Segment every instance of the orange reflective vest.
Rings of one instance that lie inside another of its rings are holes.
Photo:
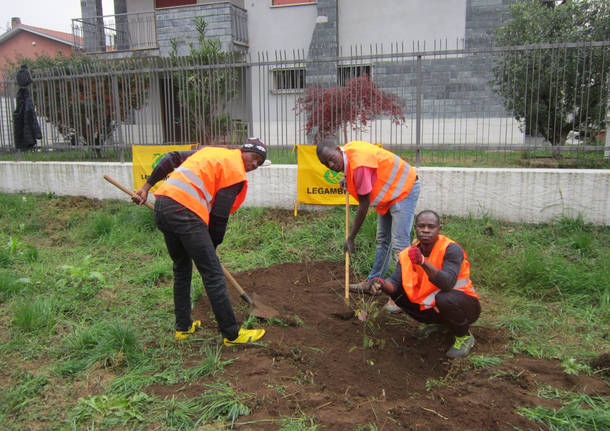
[[[436,303],[435,298],[437,293],[441,291],[429,279],[425,271],[421,265],[413,265],[408,256],[408,247],[399,252],[399,261],[401,265],[402,275],[402,285],[405,292],[411,302],[420,304],[420,309],[423,310],[433,308],[438,312],[435,307]],[[455,284],[453,288],[479,299],[478,295],[475,292],[470,277],[470,264],[467,259],[468,255],[462,250],[464,254],[464,258]],[[448,246],[452,243],[458,244],[449,238],[440,234],[437,241],[434,245],[429,257],[425,259],[438,268],[442,269],[445,253]],[[419,245],[418,241],[415,246]]]
[[[247,181],[245,168],[240,150],[214,147],[205,147],[187,158],[178,168],[173,171],[165,182],[156,191],[155,196],[164,195],[180,203],[198,215],[205,223],[209,225],[209,216],[217,192],[221,189],[242,182],[246,182],[235,200],[230,212],[237,210],[244,200],[247,192]]]
[[[348,160],[347,168],[345,174],[348,192],[358,200],[357,188],[354,182],[354,170],[361,166],[375,168],[377,177],[370,195],[370,205],[376,207],[376,211],[381,214],[385,214],[394,203],[405,198],[410,192],[416,179],[416,170],[401,158],[391,152],[364,141],[351,141],[343,147]]]

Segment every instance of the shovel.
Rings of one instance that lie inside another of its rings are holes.
[[[268,319],[278,316],[279,312],[271,307],[260,302],[257,298],[253,301],[244,290],[237,281],[225,268],[221,263],[221,265],[225,276],[239,293],[241,298],[251,306],[250,313],[257,317]],[[119,183],[111,177],[107,175],[103,175],[104,179],[132,197],[137,197],[134,193]],[[143,204],[152,210],[155,207],[149,202],[147,201]]]

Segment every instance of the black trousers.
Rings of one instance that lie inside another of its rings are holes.
[[[205,289],[217,321],[219,329],[223,336],[231,340],[237,338],[239,327],[228,295],[223,271],[210,236],[207,225],[196,214],[170,198],[160,195],[155,201],[155,223],[164,235],[168,251],[173,261],[174,285],[173,291],[175,308],[176,330],[181,331],[187,330],[192,325],[191,308],[191,294],[192,266],[193,262],[201,275]]]
[[[458,290],[444,291],[437,293],[436,298],[436,306],[440,312],[431,309],[421,310],[419,304],[411,302],[408,297],[401,288],[396,294],[392,295],[394,302],[405,312],[418,322],[427,323],[434,323],[441,324],[448,327],[455,336],[460,337],[468,334],[469,326],[478,319],[481,310],[480,303],[477,299]]]

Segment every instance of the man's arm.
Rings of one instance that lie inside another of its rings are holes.
[[[140,205],[144,204],[148,197],[149,190],[158,182],[166,177],[185,161],[189,157],[197,151],[195,150],[188,151],[175,151],[169,152],[162,158],[154,169],[144,185],[134,193],[137,197],[132,198],[133,202]]]
[[[210,213],[210,217],[208,229],[215,248],[223,241],[231,209],[237,197],[241,191],[244,185],[244,182],[240,182],[233,185],[219,190],[216,194],[212,208]]]
[[[370,205],[370,193],[365,195],[358,195],[359,205],[350,231],[345,245],[345,251],[347,251],[351,254],[355,248],[354,240],[363,222],[366,217],[368,209]]]
[[[364,166],[363,166],[355,169],[354,172],[354,182],[358,196],[359,204],[357,212],[349,235],[346,241],[345,250],[351,254],[355,248],[354,240],[367,214],[370,203],[370,194],[374,183],[376,179],[376,169]]]
[[[442,269],[439,269],[426,260],[422,266],[424,270],[427,274],[430,281],[441,290],[446,291],[450,291],[454,286],[457,280],[462,263],[464,259],[464,253],[459,245],[452,243],[446,249],[442,267]]]

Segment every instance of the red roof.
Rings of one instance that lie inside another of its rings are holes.
[[[27,28],[38,32],[47,34],[52,37],[59,39],[65,40],[67,43],[72,44],[74,43],[74,38],[73,34],[38,27],[22,24],[18,26]],[[76,42],[80,42],[79,39],[78,37]]]
[[[82,38],[78,37],[74,38],[73,34],[69,33],[37,27],[23,24],[18,24],[6,33],[0,36],[0,41],[8,37],[9,38],[20,31],[28,31],[37,34],[41,36],[45,36],[50,38],[67,44],[74,47],[75,41],[77,46],[82,45]]]

